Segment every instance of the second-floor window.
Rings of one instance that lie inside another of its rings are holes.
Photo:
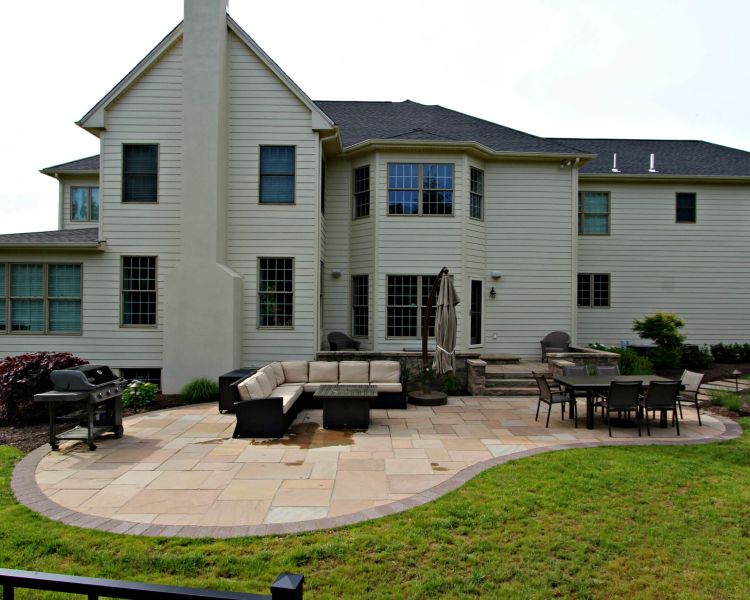
[[[81,264],[62,264],[16,263],[14,264],[0,264],[0,333],[68,334],[81,332]]]
[[[123,144],[122,202],[158,202],[158,144]]]
[[[99,187],[71,187],[70,195],[71,213],[71,221],[78,222],[85,222],[98,221],[99,217]]]
[[[295,200],[295,146],[260,146],[260,178],[259,201],[263,203],[280,203],[293,204]]]
[[[453,165],[441,163],[388,163],[388,214],[397,215],[453,215]]]
[[[696,193],[676,193],[676,223],[696,223]]]
[[[483,218],[483,206],[484,184],[484,172],[478,169],[472,167],[470,170],[470,217],[475,219],[482,220]]]
[[[353,216],[355,219],[369,216],[370,212],[370,168],[368,164],[354,169],[353,174],[353,184],[354,188],[353,203]]]
[[[610,196],[608,192],[583,191],[579,193],[579,234],[584,235],[608,235],[610,232]]]

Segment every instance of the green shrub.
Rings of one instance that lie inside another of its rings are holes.
[[[741,344],[737,343],[727,344],[721,343],[711,346],[711,351],[716,361],[720,363],[750,362],[750,343]]]
[[[642,320],[634,320],[633,330],[643,339],[649,339],[657,343],[657,348],[651,353],[650,358],[655,368],[673,368],[679,366],[681,354],[681,348],[685,338],[679,331],[685,324],[676,314],[658,312],[653,315],[647,316]]]
[[[151,403],[155,400],[158,390],[158,386],[153,383],[145,382],[138,380],[134,380],[123,390],[122,401],[124,407],[129,408],[140,409]]]
[[[620,353],[619,368],[622,375],[649,375],[654,374],[654,367],[649,358],[640,355],[631,349],[612,348],[608,351]]]
[[[43,421],[47,419],[48,411],[46,403],[33,403],[33,395],[49,391],[53,388],[49,375],[54,370],[65,369],[88,362],[67,352],[52,353],[48,352],[37,352],[7,357],[0,361],[0,424],[14,427]]]
[[[708,369],[714,362],[714,358],[708,346],[699,347],[695,346],[685,346],[682,350],[682,366],[695,369]]]
[[[183,387],[180,393],[181,398],[189,404],[196,403],[214,402],[218,400],[219,392],[218,384],[214,381],[206,378],[199,378],[190,382]]]
[[[737,412],[745,403],[742,397],[734,393],[727,391],[712,390],[709,395],[711,404],[723,406],[729,410]]]
[[[464,388],[464,378],[454,372],[450,372],[442,376],[441,385],[441,390],[448,394],[456,393]]]

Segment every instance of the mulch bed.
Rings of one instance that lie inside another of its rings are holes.
[[[6,445],[13,446],[24,452],[29,452],[48,442],[49,438],[48,422],[17,427],[0,426],[0,445]],[[123,417],[127,417],[137,413],[154,411],[184,405],[177,396],[169,395],[159,395],[153,403],[144,408],[137,410],[130,408],[123,408]]]

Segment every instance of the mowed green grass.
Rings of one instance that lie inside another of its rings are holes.
[[[268,593],[270,583],[281,570],[302,573],[306,578],[306,598],[458,598],[479,596],[493,598],[747,598],[750,594],[750,419],[743,420],[744,435],[739,440],[699,446],[602,448],[548,453],[506,464],[481,474],[464,487],[432,503],[398,515],[349,527],[300,535],[224,540],[157,539],[108,534],[65,526],[35,514],[15,502],[9,488],[10,471],[22,454],[13,448],[0,447],[0,564],[5,567],[252,592]],[[29,591],[18,598],[57,598]]]

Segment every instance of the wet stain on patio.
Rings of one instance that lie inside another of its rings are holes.
[[[440,464],[432,461],[431,466],[434,472],[435,471],[446,471],[450,470],[444,467],[440,466]]]
[[[287,437],[277,439],[257,440],[252,440],[250,445],[273,446],[285,446],[303,449],[343,446],[348,446],[354,443],[352,437],[356,430],[330,430],[324,429],[317,423],[307,422],[309,423],[299,423],[291,426]]]

